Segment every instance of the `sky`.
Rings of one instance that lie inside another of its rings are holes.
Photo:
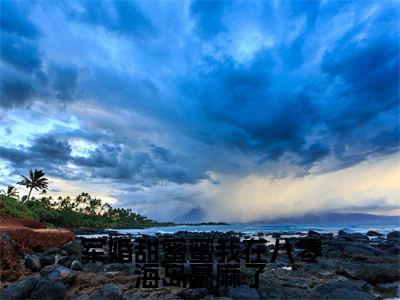
[[[399,35],[400,5],[397,1],[152,1],[1,1],[0,188],[16,183],[30,169],[43,169],[50,180],[50,196],[75,195],[88,192],[118,207],[128,208],[157,220],[174,220],[194,211],[201,211],[207,221],[248,222],[320,212],[352,212],[400,215],[399,96]],[[26,194],[27,190],[20,186],[20,195]]]

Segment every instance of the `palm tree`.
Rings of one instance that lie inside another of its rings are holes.
[[[34,169],[36,170],[34,171],[31,170],[33,169],[29,170],[29,178],[26,177],[22,175],[20,176],[24,179],[17,183],[18,184],[23,185],[27,188],[29,188],[29,192],[26,201],[29,201],[30,196],[33,189],[37,191],[41,191],[42,193],[48,189],[48,180],[45,176],[45,173],[41,170]]]
[[[18,192],[16,188],[14,186],[10,185],[7,188],[7,190],[1,190],[0,193],[6,196],[15,198],[18,197]]]

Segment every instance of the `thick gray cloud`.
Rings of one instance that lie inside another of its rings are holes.
[[[89,152],[84,156],[73,155],[70,143],[65,139],[58,138],[54,135],[47,134],[43,136],[39,136],[32,141],[32,145],[28,147],[11,148],[7,147],[0,147],[0,158],[9,162],[14,169],[16,174],[23,172],[30,168],[40,168],[46,170],[48,174],[66,179],[82,179],[78,176],[87,176],[87,178],[100,178],[132,183],[143,186],[152,186],[164,181],[181,184],[194,184],[200,180],[209,177],[202,171],[190,165],[182,165],[183,157],[176,156],[166,149],[156,145],[152,144],[141,150],[129,148],[122,144],[101,144],[94,150]],[[72,164],[81,169],[77,172],[67,164]]]
[[[381,158],[399,151],[399,42],[399,5],[395,2],[370,3],[346,2],[237,2],[205,1],[179,2],[76,1],[69,3],[45,2],[2,2],[1,33],[1,90],[0,107],[4,114],[11,112],[17,116],[25,110],[32,110],[44,123],[59,120],[75,120],[73,129],[51,128],[28,138],[23,146],[19,146],[21,130],[11,129],[15,139],[10,145],[0,145],[0,156],[14,174],[30,167],[44,167],[51,175],[71,179],[103,179],[135,186],[158,187],[166,184],[195,185],[204,180],[214,182],[211,173],[246,175],[253,174],[272,176],[304,176],[310,173],[320,174],[350,167],[367,160]]]

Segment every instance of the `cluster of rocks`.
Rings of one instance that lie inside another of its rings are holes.
[[[69,286],[74,283],[77,276],[77,271],[82,271],[82,265],[80,261],[81,257],[81,244],[77,241],[71,241],[58,248],[52,248],[43,252],[34,252],[25,256],[24,263],[25,267],[36,274],[27,277],[1,290],[0,299],[24,299],[28,298],[39,299],[63,299]]]
[[[44,252],[34,252],[25,256],[25,266],[32,271],[35,272],[40,270],[44,267],[54,264],[60,265],[72,269],[70,270],[80,271],[82,270],[81,257],[81,244],[77,241],[72,241],[64,245],[59,248],[52,248]]]
[[[137,289],[135,285],[138,278],[134,263],[117,263],[103,264],[91,263],[81,264],[81,244],[77,241],[72,241],[58,248],[53,248],[43,252],[33,252],[25,257],[25,266],[31,270],[33,274],[11,284],[3,285],[0,295],[0,299],[25,299],[29,298],[44,299],[140,299],[144,298],[177,299],[326,299],[376,299],[400,297],[400,262],[399,258],[400,232],[391,232],[386,237],[380,233],[371,231],[366,234],[339,231],[338,235],[326,234],[310,231],[308,237],[322,240],[322,256],[318,258],[318,263],[302,263],[296,255],[298,250],[294,249],[296,268],[289,267],[287,256],[282,252],[275,263],[268,263],[264,272],[260,274],[260,288],[254,289],[247,284],[254,281],[254,272],[243,268],[240,277],[241,286],[234,288],[197,288],[163,287],[151,289]],[[173,235],[158,235],[150,237],[160,239],[165,237],[186,238],[210,238],[247,237],[243,234],[232,232],[227,233],[217,232],[207,233],[179,232]],[[298,236],[289,239],[294,246],[298,242]],[[263,237],[264,233],[257,236]]]
[[[39,274],[31,275],[1,290],[0,295],[0,299],[64,299],[67,292],[68,287],[72,285],[75,281],[77,276],[77,272],[62,266],[54,264],[55,265],[49,265],[41,269]]]

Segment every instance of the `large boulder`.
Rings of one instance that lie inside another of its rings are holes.
[[[0,291],[0,299],[22,299],[29,298],[31,294],[31,293],[40,280],[40,276],[38,275],[33,275],[16,282],[16,283],[5,288]]]
[[[347,233],[343,231],[339,231],[338,238],[340,240],[350,241],[359,242],[368,242],[370,241],[368,237],[366,235],[359,233]]]
[[[358,299],[362,300],[375,299],[375,297],[373,296],[371,287],[366,282],[360,281],[352,281],[336,280],[324,282],[311,290],[311,298],[314,299],[350,299],[354,300]]]
[[[75,260],[76,261],[73,261],[70,267],[71,270],[77,271],[81,271],[83,270],[82,265],[79,261]]]
[[[371,230],[367,232],[366,234],[367,236],[378,237],[383,236],[385,235],[376,231]]]
[[[57,264],[62,265],[69,260],[70,260],[69,256],[56,256],[56,260]]]
[[[55,262],[55,258],[51,255],[41,255],[39,256],[41,267],[43,267],[53,264]]]
[[[70,284],[74,282],[77,276],[77,275],[76,271],[72,270],[71,270],[60,265],[51,265],[45,267],[41,270],[41,274],[43,277],[48,279],[52,281],[57,281],[61,282],[65,284]]]
[[[387,235],[387,239],[390,240],[400,240],[400,231],[395,231],[391,232],[388,234]]]
[[[351,236],[351,240],[353,241],[360,242],[367,242],[367,243],[371,240],[366,235],[359,233],[354,233],[349,236]]]
[[[359,242],[350,242],[345,244],[344,244],[341,249],[341,250],[345,255],[350,256],[358,256],[362,255],[363,256],[378,256],[380,257],[385,256],[385,252],[382,250],[376,248],[365,243]]]
[[[399,255],[400,253],[400,245],[391,245],[390,247],[386,248],[386,251],[391,254],[395,255]]]
[[[371,284],[388,283],[393,282],[400,280],[399,266],[397,262],[391,263],[378,263],[380,264],[372,263],[344,263],[340,265],[338,269],[338,273],[347,277],[357,280],[362,280],[367,282]]]
[[[66,244],[65,244],[62,246],[61,247],[62,250],[64,250],[70,254],[81,254],[82,250],[81,245],[78,241],[74,240],[75,241],[71,241]]]
[[[31,294],[31,299],[51,300],[64,299],[64,297],[67,291],[67,288],[65,284],[59,281],[53,281],[49,279],[43,278],[42,278],[35,287]]]
[[[27,255],[25,259],[25,266],[29,269],[34,272],[38,271],[41,269],[41,265],[40,258],[36,255]]]
[[[314,239],[319,239],[321,238],[321,234],[315,231],[311,230],[309,230],[307,234],[308,237]]]

